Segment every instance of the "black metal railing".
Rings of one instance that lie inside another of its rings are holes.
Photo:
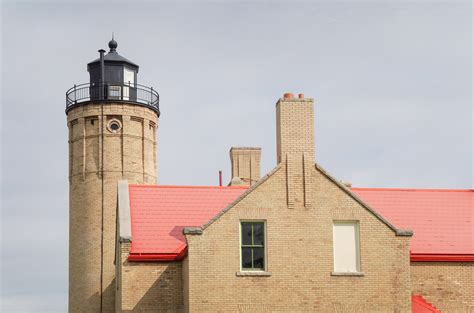
[[[94,101],[119,101],[130,102],[149,107],[154,110],[159,114],[159,93],[151,87],[148,87],[137,84],[103,83],[86,83],[79,85],[75,85],[66,92],[66,112],[74,106],[85,102]]]

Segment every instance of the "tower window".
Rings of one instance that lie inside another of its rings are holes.
[[[262,220],[262,222],[241,222],[241,264],[242,270],[265,270],[265,224]]]
[[[113,119],[109,121],[107,125],[108,130],[114,133],[119,132],[122,126],[120,121],[116,119]]]

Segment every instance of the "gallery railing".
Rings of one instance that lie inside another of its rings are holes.
[[[154,110],[159,114],[159,93],[151,87],[130,83],[126,84],[114,83],[86,83],[79,85],[75,85],[66,92],[66,112],[71,108],[82,103],[92,101],[108,101],[112,102],[117,101],[130,102],[149,107]]]

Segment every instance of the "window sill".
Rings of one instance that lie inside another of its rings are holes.
[[[269,277],[271,276],[271,272],[261,271],[238,271],[240,272],[236,272],[236,276],[241,277]]]
[[[364,276],[366,275],[362,272],[331,272],[331,276]]]

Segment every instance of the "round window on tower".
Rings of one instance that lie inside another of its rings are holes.
[[[107,127],[110,132],[115,133],[119,132],[121,130],[122,126],[120,121],[116,119],[113,119],[108,122]]]

